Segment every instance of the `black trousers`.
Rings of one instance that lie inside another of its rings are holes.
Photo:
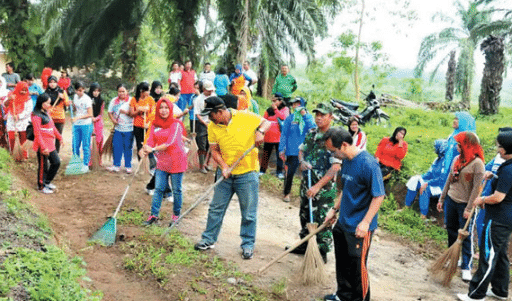
[[[55,123],[55,126],[61,135],[62,135],[64,126],[64,123]],[[61,152],[60,151],[60,140],[56,139],[55,140],[55,145],[57,153]]]
[[[144,133],[145,129],[143,128],[134,126],[134,128],[133,133],[135,138],[137,151],[137,155],[139,160],[141,159],[139,155],[139,152],[143,145],[144,141]]]
[[[498,296],[503,297],[508,297],[509,278],[510,280],[509,268],[510,264],[507,252],[509,238],[512,231],[512,224],[509,223],[505,224],[490,220],[486,215],[486,219],[482,233],[483,238],[480,242],[479,262],[477,271],[470,282],[468,296],[474,299],[483,299],[486,295],[489,284],[491,284],[492,291]]]
[[[274,148],[275,148],[276,158],[276,173],[278,174],[282,173],[283,167],[283,162],[279,156],[279,150],[278,152],[279,144],[280,143],[269,143],[265,142],[263,146],[262,159],[260,163],[260,172],[261,172],[265,173],[268,167],[270,157]]]
[[[285,176],[285,180],[284,193],[285,196],[289,194],[290,193],[293,181],[293,178],[299,165],[299,163],[298,156],[288,156],[287,155],[285,164],[287,168],[287,172]]]
[[[37,177],[38,185],[38,190],[42,190],[46,184],[50,184],[56,175],[58,170],[60,166],[60,159],[56,150],[52,151],[48,156],[43,155],[39,149],[37,153],[38,165],[38,173]],[[49,166],[47,165],[49,161]]]
[[[354,233],[345,232],[338,222],[333,229],[334,246],[335,250],[336,266],[337,290],[336,295],[343,301],[370,301],[370,291],[368,273],[366,266],[371,242],[372,232],[369,232],[367,236],[363,239],[355,237]]]

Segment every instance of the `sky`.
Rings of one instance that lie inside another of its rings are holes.
[[[366,0],[366,10],[369,16],[365,17],[362,35],[362,42],[381,41],[383,45],[383,50],[389,57],[390,64],[400,69],[412,69],[416,66],[418,52],[423,38],[432,33],[438,32],[442,29],[452,25],[447,22],[432,22],[432,16],[439,12],[456,19],[456,10],[452,0],[410,0],[409,9],[414,10],[418,20],[410,22],[391,15],[385,11],[397,11],[398,7],[395,0]],[[350,28],[356,34],[358,29],[357,24],[347,26],[346,20],[353,20],[357,18],[357,13],[356,9],[342,11],[329,26],[329,37],[323,40],[318,40],[316,48],[318,57],[326,54],[333,49],[331,45],[338,35]],[[484,58],[480,51],[475,51],[476,70],[478,75],[483,70]],[[298,54],[297,59],[298,64],[306,62],[306,58]],[[433,62],[427,66],[427,71],[433,70],[438,62]],[[512,1],[497,0],[507,6],[511,6]]]

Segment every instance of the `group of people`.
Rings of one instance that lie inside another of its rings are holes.
[[[198,78],[189,60],[181,70],[178,63],[172,63],[167,94],[160,81],[138,83],[133,98],[124,84],[117,85],[117,95],[108,104],[108,116],[114,125],[113,140],[113,164],[107,170],[120,173],[122,164],[126,173],[132,173],[132,152],[134,139],[139,160],[148,160],[153,175],[145,190],[152,195],[151,213],[144,224],[151,225],[158,221],[162,199],[173,199],[173,223],[180,217],[183,196],[182,185],[183,175],[187,168],[187,138],[189,132],[197,142],[200,172],[208,173],[210,159],[218,166],[215,176],[225,178],[215,189],[209,208],[206,227],[194,249],[207,250],[215,246],[226,210],[233,195],[237,193],[242,217],[240,229],[242,259],[252,259],[255,247],[258,204],[259,177],[266,173],[272,151],[276,152],[276,176],[284,181],[283,200],[288,203],[294,176],[299,167],[302,173],[299,216],[301,225],[299,235],[302,239],[308,234],[307,223],[328,223],[334,227],[327,227],[316,235],[320,253],[325,261],[332,245],[335,249],[337,290],[335,294],[325,296],[324,300],[370,300],[370,292],[366,263],[372,236],[377,226],[378,210],[385,196],[384,184],[393,173],[399,172],[408,150],[405,127],[397,127],[390,137],[383,137],[373,157],[366,151],[367,137],[356,118],[350,119],[347,129],[333,127],[334,109],[329,102],[318,103],[309,114],[304,97],[291,97],[298,85],[284,65],[274,86],[271,106],[260,116],[250,90],[257,80],[248,62],[235,66],[235,71],[229,78],[222,69],[215,75],[207,63]],[[470,292],[459,296],[460,300],[481,300],[487,294],[505,298],[508,294],[508,274],[507,241],[512,229],[509,222],[512,217],[512,171],[509,167],[512,157],[512,131],[503,128],[497,138],[498,156],[485,168],[483,151],[477,138],[474,118],[468,112],[458,112],[453,124],[454,132],[445,140],[436,140],[434,147],[438,156],[426,174],[413,177],[407,184],[406,206],[411,206],[418,193],[421,215],[427,218],[430,199],[439,195],[437,210],[444,211],[449,245],[453,244],[473,207],[487,204],[486,210],[480,210],[474,223],[479,230],[480,246],[479,269],[471,276],[472,247],[469,239],[463,241],[462,279],[470,281]],[[87,89],[80,81],[74,84],[73,99],[67,97],[71,83],[47,74],[45,90],[33,88],[34,76],[27,76],[25,83],[12,75],[13,65],[6,67],[6,90],[3,105],[10,148],[12,150],[16,132],[23,144],[29,121],[33,130],[33,147],[38,159],[38,189],[44,193],[53,193],[56,187],[52,182],[60,166],[59,151],[63,144],[62,133],[67,108],[72,115],[73,131],[72,148],[75,155],[83,154],[83,172],[89,171],[91,147],[103,148],[103,114],[106,103],[102,98],[100,84],[94,83]],[[483,197],[478,196],[483,177],[490,179]],[[294,249],[292,253],[305,254],[307,243]],[[188,131],[182,120],[189,113],[190,127]],[[97,145],[91,145],[91,135],[96,135]],[[258,151],[260,145],[263,151],[260,158]],[[486,291],[490,283],[493,290]]]

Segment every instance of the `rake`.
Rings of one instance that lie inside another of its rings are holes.
[[[113,215],[104,224],[98,231],[93,234],[89,241],[93,242],[97,242],[105,246],[112,246],[115,242],[116,238],[117,226],[117,221],[116,217],[119,212],[122,205],[137,173],[139,169],[143,164],[139,163],[129,182],[115,211]]]

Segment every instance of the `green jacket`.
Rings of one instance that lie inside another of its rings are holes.
[[[297,83],[294,77],[289,74],[283,77],[281,73],[276,77],[275,83],[272,90],[272,94],[279,92],[286,98],[291,97],[291,95],[297,88]]]

